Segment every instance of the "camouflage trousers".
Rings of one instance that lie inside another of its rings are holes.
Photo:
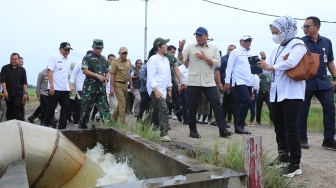
[[[93,107],[95,105],[98,109],[100,113],[100,117],[102,117],[103,122],[108,122],[106,121],[110,120],[110,116],[107,99],[105,87],[103,88],[105,89],[99,89],[95,91],[91,90],[82,91],[84,92],[81,96],[81,110],[79,124],[81,126],[86,126],[89,121],[90,114]]]

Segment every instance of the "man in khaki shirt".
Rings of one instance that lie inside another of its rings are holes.
[[[113,120],[116,122],[120,116],[121,123],[125,124],[125,113],[126,107],[127,93],[128,87],[127,83],[129,80],[131,92],[133,92],[133,88],[132,79],[130,75],[132,71],[131,65],[131,61],[127,58],[128,53],[128,49],[125,47],[121,47],[119,50],[119,58],[118,58],[112,62],[111,70],[110,89],[110,95],[114,96],[114,92],[116,94],[117,102],[118,100],[118,105],[113,115]]]
[[[190,137],[195,138],[201,138],[197,131],[196,124],[196,116],[197,106],[198,100],[202,92],[205,94],[213,108],[215,115],[216,120],[219,130],[220,137],[227,137],[233,134],[226,129],[228,127],[225,121],[221,106],[219,97],[217,89],[214,78],[214,68],[220,66],[220,56],[218,48],[216,46],[207,43],[208,35],[208,31],[203,27],[199,27],[194,34],[196,38],[197,43],[189,45],[183,50],[185,44],[185,40],[179,41],[178,56],[179,61],[189,61],[188,72],[188,77],[187,84],[189,91],[193,95],[189,95],[189,121]]]

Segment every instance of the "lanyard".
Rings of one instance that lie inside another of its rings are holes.
[[[273,65],[275,65],[275,63],[278,57],[278,58],[282,51],[285,49],[286,46],[285,45],[283,49],[279,52],[279,50],[281,46],[280,45],[277,51]],[[278,52],[279,52],[279,53]]]

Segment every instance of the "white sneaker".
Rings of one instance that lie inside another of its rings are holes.
[[[98,123],[100,120],[100,115],[98,114],[96,114],[94,118],[94,121]]]
[[[172,119],[175,120],[177,120],[177,116],[173,115],[172,114]]]
[[[171,138],[167,135],[162,137],[159,139],[163,142],[171,142]]]

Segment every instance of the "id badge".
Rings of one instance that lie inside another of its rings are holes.
[[[275,71],[272,71],[271,76],[271,82],[274,82],[275,75]]]
[[[327,55],[325,53],[323,56],[325,64],[326,63],[328,62],[327,57]]]

